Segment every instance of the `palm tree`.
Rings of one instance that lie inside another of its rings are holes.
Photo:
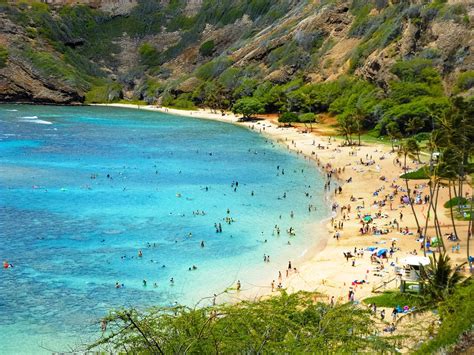
[[[453,185],[455,193],[456,191],[455,182],[459,175],[460,165],[462,165],[462,156],[460,156],[459,151],[449,146],[443,153],[439,166],[440,175],[448,180],[449,201],[448,203],[449,205],[452,224],[453,226],[454,233],[458,238],[454,216],[453,205],[454,202],[451,190],[451,186]],[[459,201],[462,197],[456,196]]]
[[[445,253],[441,253],[437,258],[435,254],[430,258],[430,264],[425,266],[420,265],[420,278],[424,283],[424,289],[427,294],[432,300],[437,301],[444,300],[447,296],[453,292],[454,288],[462,279],[462,277],[458,270],[451,266],[449,256]]]
[[[414,157],[419,151],[419,147],[415,139],[410,138],[403,142],[402,143],[399,148],[398,155],[403,156],[404,160],[404,166],[405,178],[404,178],[406,186],[408,198],[412,212],[414,216],[417,227],[417,231],[421,231],[420,224],[415,211],[411,197],[410,190],[408,182],[408,178],[406,177],[407,171],[407,157]]]
[[[388,136],[389,136],[391,141],[392,151],[393,152],[395,151],[394,146],[394,141],[401,138],[401,134],[397,123],[394,121],[390,121],[385,128]]]

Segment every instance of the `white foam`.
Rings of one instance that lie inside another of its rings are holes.
[[[35,121],[31,121],[31,122],[39,124],[45,124],[49,125],[53,123],[52,122],[44,120],[33,120]]]
[[[26,122],[40,124],[45,124],[49,125],[53,123],[52,122],[44,120],[32,119],[23,119],[19,121],[24,122]]]
[[[22,119],[38,119],[38,116],[22,116],[24,117],[19,117]]]
[[[19,110],[13,109],[8,109],[6,111],[12,112],[16,112]]]

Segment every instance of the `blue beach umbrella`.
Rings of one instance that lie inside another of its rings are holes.
[[[379,257],[387,253],[388,250],[384,248],[377,251],[377,256]]]

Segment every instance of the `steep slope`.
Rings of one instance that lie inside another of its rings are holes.
[[[84,97],[77,86],[68,82],[66,77],[67,73],[58,71],[59,69],[55,63],[61,61],[54,58],[53,50],[44,53],[51,53],[48,57],[44,57],[41,66],[45,65],[49,65],[48,71],[42,69],[35,62],[30,60],[27,56],[30,46],[30,40],[22,27],[15,24],[1,13],[0,16],[0,46],[7,48],[4,52],[5,62],[0,67],[0,101],[17,101],[51,103],[78,103],[83,101]],[[45,63],[48,59],[51,63]],[[47,46],[46,42],[41,45]]]
[[[304,83],[331,81],[343,75],[354,75],[374,83],[386,91],[396,77],[391,70],[396,61],[418,58],[429,60],[442,76],[446,93],[452,91],[460,75],[474,70],[473,38],[474,2],[466,0],[448,1],[390,1],[382,0],[364,1],[242,0],[226,2],[214,0],[134,0],[80,1],[86,5],[69,6],[70,1],[55,1],[50,5],[36,3],[0,4],[3,14],[0,18],[0,46],[7,52],[4,66],[0,65],[0,100],[68,103],[82,101],[84,97],[91,101],[104,101],[122,98],[154,101],[205,103],[207,94],[200,94],[195,91],[206,82],[233,92],[245,81],[267,82],[282,85],[298,78]],[[221,106],[228,106],[240,96],[234,93],[221,102]],[[258,85],[251,84],[238,89],[251,95]],[[468,83],[460,91],[472,88],[468,74]]]

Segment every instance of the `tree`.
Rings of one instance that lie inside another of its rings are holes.
[[[337,117],[338,124],[338,129],[339,133],[343,135],[346,141],[349,145],[353,145],[352,136],[356,131],[356,123],[354,119],[354,116],[349,114],[342,114]]]
[[[250,97],[240,99],[234,104],[232,108],[232,112],[236,114],[243,114],[243,120],[247,120],[251,118],[254,114],[264,113],[264,104],[259,100],[255,98]]]
[[[279,116],[278,121],[279,123],[290,124],[294,122],[298,122],[298,116],[296,113],[292,112],[284,112]]]
[[[461,281],[462,277],[458,270],[451,266],[449,256],[445,253],[440,253],[437,258],[435,253],[430,258],[430,265],[420,267],[420,278],[424,283],[425,291],[432,300],[439,301],[444,300],[453,292],[456,285]]]
[[[388,136],[390,137],[392,148],[392,153],[394,150],[394,141],[400,139],[401,137],[401,133],[400,131],[397,123],[393,121],[392,121],[388,123],[385,128]]]
[[[304,125],[308,124],[310,125],[310,129],[312,132],[312,124],[316,122],[316,115],[313,113],[305,113],[298,116],[298,121],[302,123],[304,123]]]
[[[407,166],[407,157],[413,157],[418,155],[420,149],[418,144],[415,139],[410,138],[401,143],[398,154],[404,157],[404,171],[406,175],[408,169]],[[410,190],[407,177],[405,177],[405,181],[407,192],[409,203],[413,213],[417,227],[418,232],[422,233],[419,221],[414,208],[413,201],[411,195],[411,190]],[[423,246],[425,243],[423,240]],[[443,246],[444,249],[444,243]]]

